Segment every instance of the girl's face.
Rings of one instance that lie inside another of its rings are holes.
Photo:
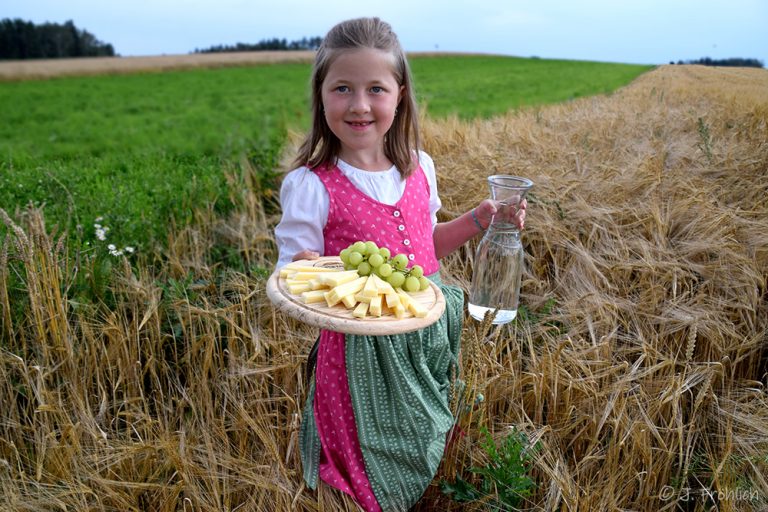
[[[350,154],[383,149],[384,136],[392,125],[395,115],[395,110],[401,98],[404,88],[398,84],[394,74],[394,58],[387,52],[371,49],[360,49],[341,52],[331,64],[322,86],[322,101],[328,126],[341,142],[341,159]]]

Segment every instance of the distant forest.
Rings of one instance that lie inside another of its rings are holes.
[[[0,60],[12,60],[81,57],[102,56],[116,56],[113,45],[99,41],[93,34],[77,28],[71,19],[63,24],[55,23],[38,24],[20,19],[5,18],[0,21]],[[317,50],[323,39],[317,36],[293,41],[277,38],[261,40],[257,43],[238,43],[234,45],[219,45],[204,49],[195,49],[192,53],[238,52],[276,50]]]
[[[318,49],[323,39],[319,37],[304,38],[289,42],[285,39],[274,38],[261,41],[255,44],[245,43],[238,43],[235,45],[219,45],[204,49],[195,49],[194,53],[240,52],[249,51],[284,50],[314,50]]]
[[[696,64],[710,66],[741,67],[756,67],[760,68],[764,67],[763,62],[757,59],[749,58],[710,59],[708,56],[700,59],[685,61],[679,60],[676,64]],[[670,62],[670,64],[675,64],[674,62]]]
[[[44,23],[39,25],[19,19],[11,19],[7,18],[0,21],[0,59],[7,60],[78,57],[115,56],[113,45],[101,42],[92,34],[84,30],[77,29],[71,20],[63,24],[53,23]]]

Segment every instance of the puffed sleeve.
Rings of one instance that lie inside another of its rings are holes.
[[[429,209],[433,227],[437,225],[437,213],[442,205],[438,193],[435,166],[431,157],[426,153],[422,151],[419,151],[419,161],[427,179],[430,190]]]
[[[305,167],[301,167],[286,175],[281,186],[280,201],[282,212],[281,220],[275,229],[275,236],[279,253],[277,265],[278,268],[290,262],[295,254],[304,250],[311,250],[323,255],[324,251],[324,243],[323,230],[327,221],[329,206],[329,199],[324,186],[316,174]]]

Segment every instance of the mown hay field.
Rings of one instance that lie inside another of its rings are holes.
[[[161,72],[171,70],[218,67],[291,62],[299,62],[308,63],[312,61],[314,53],[310,51],[264,51],[258,52],[209,53],[181,55],[172,55],[137,57],[111,57],[25,60],[0,62],[0,79],[6,80],[45,79],[66,76],[99,75],[109,73]]]
[[[67,76],[100,75],[107,73],[114,74],[121,74],[143,72],[162,72],[172,70],[197,69],[202,68],[206,69],[235,66],[245,66],[291,62],[296,63],[311,63],[314,58],[314,51],[255,51],[253,52],[227,52],[150,56],[41,59],[10,61],[0,61],[0,80],[12,80],[45,79]],[[409,57],[447,56],[451,52],[411,52]],[[465,56],[470,54],[460,53]]]
[[[524,510],[687,510],[760,511],[768,508],[768,289],[768,74],[765,70],[662,66],[612,94],[522,110],[485,120],[424,119],[424,145],[435,159],[445,218],[461,213],[487,195],[485,177],[498,173],[523,174],[535,182],[524,234],[527,267],[521,297],[526,311],[514,324],[492,329],[466,317],[463,339],[464,404],[485,399],[458,415],[462,432],[417,510],[482,510],[486,503],[457,504],[439,492],[438,478],[475,478],[469,468],[489,463],[480,443],[483,426],[500,442],[514,427],[535,446],[530,472],[537,489],[520,504]],[[265,274],[229,271],[219,280],[209,251],[226,239],[252,267],[270,267],[274,258],[273,228],[280,214],[266,212],[256,186],[242,189],[243,206],[222,219],[203,209],[194,224],[170,232],[163,267],[118,267],[110,289],[113,307],[73,303],[67,293],[76,272],[89,272],[67,257],[66,242],[44,226],[39,209],[3,221],[12,228],[0,255],[3,342],[0,357],[0,507],[9,510],[354,510],[352,503],[324,487],[317,493],[303,486],[296,440],[307,389],[303,375],[306,355],[317,331],[275,313],[264,294]],[[444,276],[466,289],[472,266],[472,244],[444,260]],[[23,320],[11,314],[14,278],[25,282],[28,304]],[[240,183],[254,179],[245,165]]]

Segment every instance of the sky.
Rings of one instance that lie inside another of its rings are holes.
[[[768,67],[768,0],[387,0],[378,2],[341,0],[2,0],[0,18],[18,18],[36,23],[73,21],[76,27],[88,31],[101,41],[112,44],[120,56],[136,56],[185,54],[216,45],[233,45],[239,42],[253,43],[272,38],[292,40],[323,35],[338,21],[361,16],[378,16],[392,25],[406,51],[439,51],[485,53],[516,56],[646,64],[662,64],[708,57],[722,59],[735,57],[759,59]]]

